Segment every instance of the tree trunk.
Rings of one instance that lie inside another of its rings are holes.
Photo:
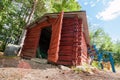
[[[26,29],[30,23],[32,18],[35,11],[35,10],[38,0],[34,0],[33,2],[34,2],[30,13],[28,17],[26,18],[28,18],[26,22],[26,25],[22,32],[22,33],[19,44],[21,47],[20,52],[19,50],[18,56],[20,56],[24,43],[25,38],[26,36],[27,30]]]
[[[33,3],[32,9],[28,17],[28,19],[26,23],[26,25],[29,25],[33,16],[33,15],[35,11],[35,10],[38,0],[34,0],[34,5]]]

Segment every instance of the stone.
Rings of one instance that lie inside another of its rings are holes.
[[[69,71],[72,70],[68,67],[61,65],[59,65],[59,68],[63,70],[67,70]]]
[[[47,64],[47,59],[43,59],[37,58],[32,58],[31,61],[32,61],[43,64]]]
[[[6,56],[17,56],[19,49],[20,51],[20,46],[19,45],[9,44],[8,44],[5,49],[4,54]]]

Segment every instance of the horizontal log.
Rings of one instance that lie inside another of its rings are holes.
[[[75,23],[75,19],[71,18],[67,18],[69,19],[63,19],[63,23]]]
[[[75,22],[74,18],[73,20],[68,19],[70,20],[63,20],[63,24],[68,24],[75,23]]]
[[[81,54],[81,58],[85,58],[86,60],[87,56],[88,55],[85,55]]]
[[[35,57],[35,55],[30,55],[25,53],[27,52],[23,53],[25,52],[21,53],[21,57],[23,58],[30,59]]]
[[[36,57],[36,54],[29,54],[26,52],[22,54],[21,53],[22,57],[27,58],[27,57],[32,58]],[[27,53],[27,54],[26,55],[26,53]]]
[[[61,36],[64,35],[62,36],[67,35],[73,35],[74,37],[74,34],[72,33],[61,33]]]
[[[87,58],[81,58],[81,62],[87,62]]]
[[[72,28],[73,31],[75,27],[74,25],[76,24],[73,23],[71,24],[67,25],[69,24],[65,25],[67,24],[63,24],[62,29],[63,31],[64,27],[67,31],[67,28]]]
[[[72,56],[73,52],[71,51],[72,52],[68,51],[70,52],[64,51],[60,52],[59,51],[59,56]]]
[[[39,41],[39,39],[34,39],[36,38],[32,39],[27,39],[23,42],[26,43],[31,43],[29,44],[34,43]]]
[[[31,38],[29,39],[34,38],[39,38],[40,36],[41,35],[37,35],[35,36],[30,35],[25,37],[27,38],[25,39],[28,39]]]
[[[73,44],[73,42],[69,41],[60,40],[60,44]]]
[[[29,44],[35,43],[39,41],[38,39],[28,39],[23,42],[25,43],[31,43]]]
[[[21,55],[21,57],[25,59],[30,59],[34,57],[31,56]]]
[[[73,43],[60,43],[60,46],[73,46]]]
[[[63,34],[70,33],[74,33],[74,31],[71,31],[68,30],[60,32]]]
[[[27,46],[29,45],[23,45],[23,48],[26,49],[35,49],[37,45],[34,44],[32,45]]]
[[[64,47],[73,48],[73,46],[68,46],[60,45],[60,47]]]
[[[29,34],[26,34],[26,36],[39,36],[41,34],[39,33],[33,33]]]
[[[82,31],[79,29],[65,29],[61,31],[63,32],[61,33],[69,31],[78,32],[80,35]]]
[[[23,55],[26,56],[33,56],[33,54],[28,52],[24,52],[26,51],[20,53]]]
[[[63,22],[68,22],[69,21],[74,22],[75,19],[73,18],[69,18],[65,17],[67,18],[64,17],[63,20]]]
[[[29,29],[29,31],[34,31],[32,30],[36,31],[34,30],[40,30],[41,28],[41,26],[37,25],[37,26]]]
[[[36,44],[37,41],[25,41],[24,44],[33,44],[31,45]]]
[[[69,40],[67,41],[71,40],[70,41],[75,39],[71,37],[63,37],[65,38],[61,38],[61,40]]]
[[[72,25],[68,27],[66,25],[66,28],[63,24],[62,30],[68,30],[69,29],[74,30],[74,26]]]
[[[38,29],[39,30],[32,30],[27,33],[28,34],[36,33],[40,33],[42,31]]]
[[[59,53],[62,54],[62,53],[69,54],[73,52],[73,50],[71,49],[69,50],[59,50]]]
[[[28,49],[30,48],[26,49],[25,48],[21,50],[24,52],[33,53],[36,51],[34,48]]]
[[[25,41],[34,41],[40,39],[38,38],[26,38]]]
[[[74,29],[68,29],[70,28],[66,29],[62,29],[62,32],[70,31],[74,31]]]
[[[62,61],[72,61],[72,56],[59,56],[59,60]]]
[[[64,49],[63,48],[67,50],[70,49],[74,48],[72,47],[74,46],[60,46],[60,49]]]
[[[68,43],[67,40],[61,40],[60,45],[65,46],[73,46],[73,44],[74,44],[72,40],[68,40]]]
[[[60,44],[61,44],[68,43],[66,44],[71,43],[69,44],[73,43],[73,40],[60,40]]]
[[[62,61],[58,61],[57,64],[69,66],[73,65],[71,61],[66,61],[68,62]]]
[[[82,51],[81,55],[87,56],[87,53],[83,52]]]
[[[36,45],[36,42],[32,41],[25,41],[23,46],[27,46],[27,45],[29,46],[34,45],[32,46]]]
[[[26,45],[22,47],[25,49],[30,49],[34,48],[35,50],[36,46],[37,45],[32,46],[28,46]]]
[[[72,35],[65,35],[60,37],[62,38],[60,39],[65,38],[74,38],[74,36]]]

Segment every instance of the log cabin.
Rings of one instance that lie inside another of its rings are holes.
[[[81,65],[84,63],[88,63],[88,56],[87,49],[87,45],[90,45],[90,41],[88,27],[86,13],[85,11],[73,11],[75,12],[70,12],[52,13],[48,13],[44,15],[40,18],[35,21],[29,25],[28,25],[26,29],[27,31],[25,38],[24,43],[21,54],[21,57],[30,59],[33,58],[46,58],[50,64],[51,63],[65,65],[71,66],[74,65]]]

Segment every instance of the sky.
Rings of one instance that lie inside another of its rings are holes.
[[[77,0],[80,4],[82,6],[82,10],[85,10],[87,15],[88,23],[89,23],[94,26],[96,27],[100,27],[104,29],[104,30],[112,39],[112,41],[115,41],[120,40],[120,0]]]

